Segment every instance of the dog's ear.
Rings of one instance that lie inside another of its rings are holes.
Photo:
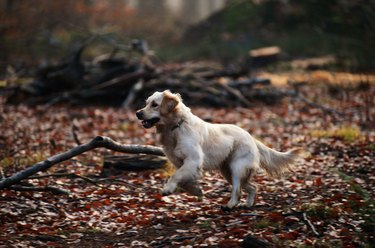
[[[172,93],[168,90],[167,90],[163,92],[163,99],[160,108],[160,113],[165,115],[169,113],[175,109],[180,100],[180,97]]]

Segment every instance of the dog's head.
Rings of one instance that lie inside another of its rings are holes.
[[[146,106],[136,112],[136,115],[139,120],[142,120],[142,125],[146,128],[150,128],[158,124],[162,124],[171,113],[175,111],[176,108],[181,101],[181,98],[179,94],[174,94],[169,91],[170,90],[166,90],[162,92],[156,92],[149,97],[146,101]]]

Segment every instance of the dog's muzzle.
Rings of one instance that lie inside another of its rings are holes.
[[[144,121],[144,117],[143,110],[142,112],[141,110],[136,112],[136,115],[139,120],[142,120],[142,124],[144,128],[149,128],[153,127],[156,123],[160,121],[160,118],[157,117],[145,120]]]
[[[144,128],[150,128],[154,126],[158,121],[159,123],[160,118],[150,118],[152,119],[144,120],[143,119],[142,124]]]
[[[142,120],[143,118],[143,112],[144,111],[140,110],[136,112],[136,115],[139,120]]]

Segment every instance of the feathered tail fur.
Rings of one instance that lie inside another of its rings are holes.
[[[264,169],[270,177],[280,178],[284,171],[290,171],[293,163],[301,154],[303,150],[302,148],[295,148],[290,150],[286,152],[280,152],[268,147],[256,139],[256,144],[258,148],[260,156],[260,167]]]

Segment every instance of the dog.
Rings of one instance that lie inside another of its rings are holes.
[[[302,148],[295,148],[285,152],[280,152],[270,148],[254,138],[245,130],[235,125],[229,124],[214,124],[206,122],[195,115],[191,111],[183,102],[181,96],[166,90],[162,92],[156,92],[147,99],[145,107],[136,112],[137,117],[141,122],[144,128],[151,128],[155,126],[160,136],[160,142],[169,161],[176,167],[176,171],[168,180],[162,190],[162,195],[168,195],[174,193],[177,187],[181,187],[197,195],[203,195],[197,182],[202,170],[219,170],[222,175],[232,186],[231,198],[222,210],[229,210],[235,207],[240,201],[241,190],[247,193],[246,207],[250,208],[254,203],[257,187],[251,179],[261,167],[272,177],[279,177],[286,171],[290,170],[292,165],[302,152]]]

